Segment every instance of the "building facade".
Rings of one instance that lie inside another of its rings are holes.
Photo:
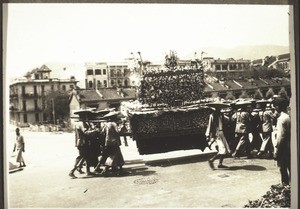
[[[204,57],[202,61],[204,67],[204,71],[221,72],[222,72],[231,71],[229,72],[248,70],[250,67],[251,61],[249,60],[240,59],[236,60],[232,58],[224,59],[215,59],[212,57]]]
[[[87,63],[85,64],[86,74],[86,89],[98,89],[102,88],[119,87],[129,87],[131,86],[130,79],[130,70],[128,66],[128,63],[124,62],[114,63],[101,62],[97,63]]]
[[[76,87],[77,82],[74,77],[67,79],[54,79],[50,78],[50,74],[51,70],[47,66],[43,65],[41,68],[37,68],[30,72],[25,77],[17,79],[10,85],[10,121],[15,124],[19,126],[27,126],[30,124],[36,124],[50,120],[53,120],[53,115],[47,115],[44,111],[46,103],[45,96],[51,92],[59,90],[66,91],[70,91]]]

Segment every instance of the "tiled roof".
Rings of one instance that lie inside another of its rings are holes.
[[[264,65],[267,66],[268,66],[275,62],[277,58],[274,56],[269,56],[271,57],[267,57],[266,56]]]
[[[252,83],[246,80],[241,80],[243,81],[239,80],[238,83],[240,84],[245,88],[256,88],[257,87],[254,83],[254,82],[253,80],[253,84],[250,84]]]
[[[263,80],[255,79],[254,81],[257,85],[259,87],[264,86],[268,85],[262,81]]]
[[[122,93],[118,93],[117,89],[113,88],[103,88],[99,90],[100,94],[103,96],[102,99],[117,99],[132,98],[132,99],[136,97],[136,94],[134,89],[123,89],[123,95]]]
[[[226,83],[231,89],[235,90],[242,89],[242,87],[241,87],[231,80],[227,80],[229,81],[226,81]]]
[[[101,100],[101,96],[98,94],[96,90],[90,90],[84,89],[80,89],[78,92],[78,99],[79,97],[80,101],[84,102],[89,101],[94,101]]]
[[[228,90],[226,87],[218,83],[213,83],[209,84],[215,89],[212,90],[219,91],[224,90]]]
[[[133,98],[137,97],[136,96],[136,90],[134,89],[123,89],[124,92],[126,97]]]
[[[263,60],[262,62],[262,59],[256,59],[258,60],[254,60],[253,59],[252,64],[262,64]]]
[[[284,54],[278,55],[278,60],[281,60],[290,59],[290,53],[286,53],[288,54]]]

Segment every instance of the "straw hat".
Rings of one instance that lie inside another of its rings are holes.
[[[102,117],[104,119],[121,118],[119,117],[121,116],[119,111],[112,111]]]
[[[206,104],[206,105],[213,108],[217,109],[221,110],[219,109],[229,108],[230,106],[230,104],[221,102],[213,102]]]
[[[252,104],[254,104],[250,101],[239,101],[235,103],[233,103],[232,107],[233,105],[233,108],[237,109],[242,108],[242,109],[250,107],[252,107]]]
[[[83,110],[79,110],[74,112],[74,114],[78,115],[80,119],[84,119],[83,118],[87,119],[91,117],[92,115],[92,111],[87,109]]]

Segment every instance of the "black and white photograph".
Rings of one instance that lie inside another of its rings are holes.
[[[296,101],[296,65],[294,31],[294,6],[290,4],[238,4],[152,3],[37,3],[3,3],[4,41],[4,73],[5,85],[3,117],[4,133],[4,208],[167,208],[297,208],[298,178],[298,127]]]

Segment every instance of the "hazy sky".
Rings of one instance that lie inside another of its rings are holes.
[[[32,4],[21,4],[9,4],[8,11],[7,46],[6,52],[7,58],[6,71],[18,76],[46,62],[70,62],[83,63],[89,61],[121,61],[130,56],[130,52],[140,51],[144,59],[155,61],[163,59],[165,53],[174,50],[182,57],[203,47],[232,47],[243,45],[269,44],[289,46],[288,33],[288,13],[289,7],[285,5],[278,6],[266,5],[214,5],[178,4],[174,5],[166,4]]]

